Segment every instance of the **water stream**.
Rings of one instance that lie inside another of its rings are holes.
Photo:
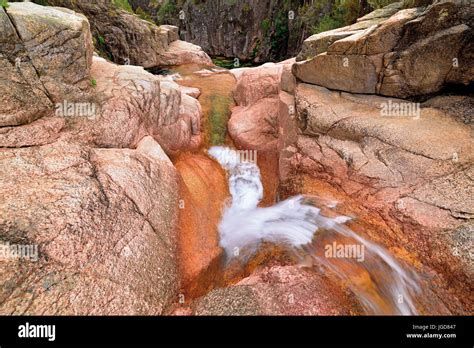
[[[257,251],[262,242],[268,242],[286,246],[299,253],[301,260],[310,260],[311,267],[318,267],[345,284],[357,297],[368,314],[393,314],[410,315],[417,314],[415,299],[420,290],[417,274],[406,266],[402,266],[386,249],[362,237],[345,225],[350,218],[346,216],[338,215],[331,217],[324,216],[319,208],[313,204],[310,198],[301,195],[287,199],[269,207],[257,206],[263,197],[263,188],[259,168],[255,163],[244,158],[239,151],[220,146],[212,146],[207,153],[217,160],[228,173],[229,188],[232,198],[225,207],[218,228],[220,235],[220,244],[225,251],[228,260],[237,257],[246,259]]]
[[[262,243],[273,243],[284,247],[301,260],[301,265],[313,267],[326,274],[331,280],[352,291],[367,314],[395,314],[408,315],[417,314],[417,301],[420,288],[418,275],[402,262],[395,259],[386,249],[355,232],[345,225],[352,218],[334,213],[327,217],[326,211],[331,208],[329,202],[326,207],[321,206],[323,200],[313,200],[311,196],[299,195],[279,202],[273,205],[262,207],[262,203],[268,204],[274,200],[265,190],[263,182],[269,184],[266,180],[262,180],[261,169],[257,164],[239,151],[232,148],[232,143],[222,126],[228,120],[235,79],[229,74],[213,74],[200,76],[194,73],[198,67],[190,66],[187,71],[182,68],[178,72],[184,79],[178,80],[180,84],[199,88],[203,92],[199,98],[203,109],[204,121],[204,141],[202,150],[218,161],[228,175],[228,184],[231,197],[224,207],[218,229],[220,246],[224,249],[228,265],[237,258],[245,263],[258,251]],[[211,146],[217,144],[226,146]]]

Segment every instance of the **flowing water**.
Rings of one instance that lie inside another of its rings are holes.
[[[225,205],[218,227],[219,243],[225,252],[227,264],[236,259],[246,262],[258,251],[262,243],[272,243],[284,247],[300,259],[302,265],[316,268],[325,273],[331,281],[337,282],[354,293],[365,310],[369,314],[399,314],[408,315],[417,313],[417,295],[420,291],[417,275],[408,267],[397,261],[387,250],[363,237],[345,225],[351,218],[333,213],[328,216],[327,211],[330,207],[330,202],[324,207],[312,196],[296,196],[266,207],[274,200],[273,185],[267,178],[275,175],[272,165],[268,168],[264,164],[268,162],[259,157],[258,164],[242,157],[239,151],[232,149],[232,141],[226,133],[225,128],[232,104],[232,91],[235,85],[235,79],[228,73],[211,74],[201,76],[195,73],[200,67],[191,66],[177,71],[182,78],[176,82],[187,86],[198,87],[202,93],[199,98],[203,111],[203,128],[204,140],[202,150],[218,161],[227,172],[229,191],[232,197]],[[200,154],[188,154],[186,158],[175,159],[175,163],[181,161],[193,168],[193,162]],[[209,240],[209,235],[199,235],[200,240]],[[201,255],[194,247],[191,254]],[[207,202],[206,198],[198,197],[197,201]],[[202,286],[203,281],[200,276],[198,283]],[[216,144],[225,146],[211,146]],[[197,167],[195,171],[201,173]]]
[[[269,207],[257,206],[263,197],[263,188],[259,168],[254,162],[242,159],[241,152],[223,146],[212,146],[207,153],[217,160],[228,173],[229,188],[232,198],[225,207],[218,228],[220,235],[220,244],[225,251],[228,260],[234,258],[247,258],[256,252],[262,242],[268,242],[286,246],[298,252],[302,260],[310,261],[311,267],[318,267],[337,278],[353,291],[368,314],[399,314],[404,315],[417,314],[414,297],[420,292],[417,274],[405,266],[403,266],[382,247],[360,236],[344,224],[352,218],[340,215],[329,217],[323,215],[320,208],[314,205],[309,197],[298,196],[287,199]]]

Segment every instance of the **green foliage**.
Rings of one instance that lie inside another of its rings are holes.
[[[7,0],[0,0],[0,7],[7,8],[8,8],[9,5]]]
[[[129,0],[113,0],[113,3],[118,7],[129,12],[133,13],[133,10],[131,6],[128,1]]]
[[[260,25],[263,31],[263,34],[266,35],[266,34],[270,28],[271,27],[271,23],[269,19],[268,18],[264,18],[266,19],[262,20],[261,25]]]
[[[386,6],[390,4],[399,1],[397,0],[367,0],[367,1],[371,6],[374,9],[378,9]]]
[[[251,12],[251,8],[249,4],[247,3],[245,3],[242,7],[242,13],[245,14],[249,14]]]
[[[98,54],[103,58],[110,60],[113,60],[113,57],[105,41],[104,37],[99,34],[95,34],[97,35],[94,35],[94,45]]]
[[[343,26],[343,24],[341,20],[333,17],[334,16],[328,15],[324,15],[324,17],[320,20],[318,24],[312,27],[312,34],[316,34],[334,29]]]
[[[46,0],[34,0],[33,2],[40,5],[45,6],[50,6],[49,2]]]
[[[289,32],[288,25],[289,25],[288,20],[287,11],[280,11],[275,19],[274,28],[274,32],[271,39],[271,47],[273,52],[280,56],[280,50],[286,49]]]
[[[158,17],[160,23],[164,21],[164,19],[176,13],[177,9],[175,3],[171,0],[166,0],[161,6],[158,11],[157,13],[157,17]]]
[[[254,60],[260,50],[261,43],[260,39],[257,38],[256,41],[256,43],[251,55],[251,59]]]
[[[315,8],[307,11],[314,21],[311,26],[313,35],[314,34],[344,26],[354,23],[361,13],[361,2],[358,0],[324,0]],[[384,0],[373,0],[376,1],[386,1]],[[325,13],[322,16],[321,13]]]
[[[91,79],[90,82],[90,83],[92,87],[96,87],[97,85],[97,83],[95,79]]]
[[[147,13],[140,7],[137,7],[135,11],[135,12],[140,18],[153,23],[153,20],[151,16]]]
[[[433,3],[433,0],[403,0],[402,7],[402,8],[406,8],[421,7],[427,6]]]
[[[225,142],[227,130],[227,124],[229,116],[229,107],[232,102],[232,98],[220,95],[215,95],[211,97],[212,103],[212,108],[210,112],[209,118],[210,136],[210,141],[211,145],[223,145]]]
[[[215,65],[223,68],[230,69],[234,68],[234,60],[228,58],[222,57],[211,57],[213,64],[215,64]]]
[[[99,44],[101,45],[105,45],[105,40],[103,36],[99,35],[98,35],[97,39]]]

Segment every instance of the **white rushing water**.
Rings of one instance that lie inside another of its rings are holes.
[[[256,163],[241,159],[241,152],[226,147],[214,146],[208,150],[208,154],[217,160],[228,173],[230,191],[232,199],[224,209],[222,218],[218,228],[220,235],[220,243],[229,259],[236,257],[246,258],[254,253],[262,242],[269,242],[294,248],[310,246],[314,236],[319,231],[325,231],[354,241],[362,247],[363,257],[347,259],[343,260],[368,271],[372,278],[371,270],[375,269],[377,273],[385,275],[383,281],[374,280],[378,292],[377,297],[387,299],[396,314],[417,314],[412,295],[420,290],[414,272],[405,270],[384,248],[363,238],[343,224],[351,219],[345,216],[327,217],[321,215],[318,208],[305,202],[304,197],[300,195],[280,202],[270,207],[257,207],[263,196],[263,188],[259,169]],[[351,278],[340,264],[328,258],[311,254],[315,261],[347,282],[368,313],[379,314],[384,312],[369,290],[355,283],[351,284]]]

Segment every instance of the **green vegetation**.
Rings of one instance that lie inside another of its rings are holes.
[[[152,17],[147,13],[140,7],[137,7],[135,11],[135,12],[140,18],[150,22],[153,23],[154,23]]]
[[[174,1],[170,0],[166,0],[161,6],[158,11],[157,14],[157,18],[159,23],[162,23],[167,17],[177,13],[177,9],[175,4]]]
[[[392,3],[398,1],[396,0],[367,0],[367,1],[371,6],[374,9],[378,9],[386,6]]]
[[[266,19],[262,20],[261,25],[262,31],[263,29],[263,33],[265,36],[270,28],[271,24],[271,23],[269,19],[268,18],[264,18]]]
[[[33,2],[40,5],[45,6],[50,6],[49,2],[46,0],[34,0]]]
[[[285,11],[280,11],[276,17],[274,23],[274,30],[273,34],[271,38],[271,48],[273,53],[279,56],[284,54],[283,49],[286,49],[289,32],[288,25],[289,27],[287,12]]]
[[[210,145],[222,145],[225,143],[227,130],[227,124],[229,116],[229,107],[232,102],[232,98],[220,95],[216,95],[211,97],[212,104],[212,108],[209,116],[210,138]]]
[[[302,17],[306,23],[310,24],[311,30],[313,34],[323,32],[354,23],[358,17],[366,13],[359,0],[322,0],[322,1],[313,6],[306,6],[303,10]],[[375,1],[387,1],[385,0],[372,0]]]
[[[247,14],[249,14],[251,12],[251,8],[249,4],[247,3],[245,3],[242,8],[242,13],[246,15]]]
[[[100,35],[99,34],[97,39],[99,44],[101,45],[105,45],[105,40],[103,36]]]
[[[131,6],[128,1],[129,0],[113,0],[113,3],[118,7],[129,12],[133,13],[133,10]]]
[[[92,87],[96,87],[97,85],[97,83],[95,79],[91,79],[90,82],[90,83]]]
[[[103,58],[110,60],[113,60],[113,58],[109,49],[109,48],[106,43],[104,37],[99,34],[95,34],[97,35],[94,35],[94,45],[96,49],[98,54]]]
[[[4,8],[8,8],[9,5],[7,0],[0,0],[0,6]]]
[[[256,41],[255,47],[253,49],[251,56],[251,60],[254,60],[260,50],[260,48],[261,44],[260,39],[257,38]]]
[[[427,6],[433,3],[433,0],[403,0],[402,8],[409,8],[418,7]]]
[[[343,24],[341,20],[335,18],[330,15],[324,15],[317,25],[312,26],[312,34],[316,34],[334,29],[343,26]]]

